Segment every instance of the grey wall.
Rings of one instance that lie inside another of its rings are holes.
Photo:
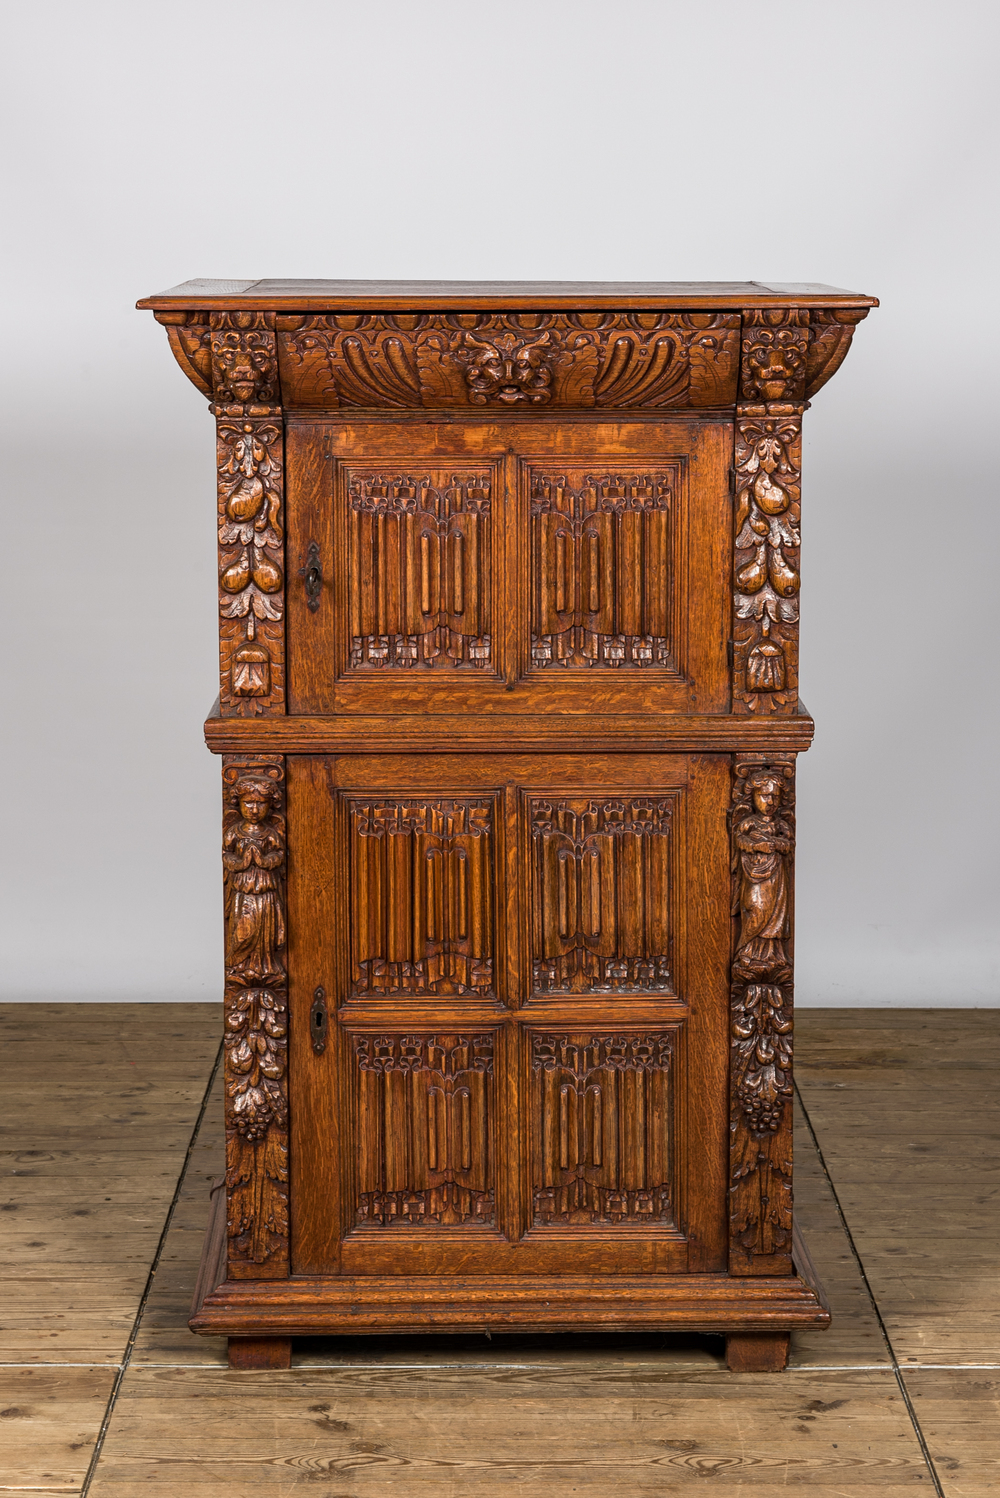
[[[736,278],[825,281],[881,296],[845,366],[807,416],[802,681],[819,735],[800,772],[799,1001],[808,1004],[994,1004],[994,820],[996,491],[996,7],[989,3],[855,3],[642,0],[486,3],[392,0],[179,3],[41,0],[10,22],[6,55],[3,463],[4,649],[3,983],[7,997],[217,999],[221,991],[217,765],[201,745],[200,723],[215,694],[213,427],[203,401],[175,367],[163,332],[133,299],[187,277]]]

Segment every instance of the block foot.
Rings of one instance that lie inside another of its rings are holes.
[[[734,1372],[779,1372],[786,1368],[790,1337],[788,1332],[775,1333],[745,1333],[729,1335],[726,1339],[726,1355],[728,1368]]]
[[[290,1338],[270,1337],[229,1337],[228,1342],[228,1359],[230,1369],[245,1370],[286,1370],[290,1368],[292,1343]]]

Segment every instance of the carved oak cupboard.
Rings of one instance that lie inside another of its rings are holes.
[[[192,1328],[228,1336],[233,1366],[287,1366],[293,1335],[397,1330],[693,1329],[725,1333],[731,1368],[782,1368],[790,1330],[830,1319],[792,1223],[791,1008],[795,759],[813,733],[798,696],[800,426],[808,400],[836,371],[873,299],[817,285],[257,282],[193,281],[147,299],[185,373],[210,400],[217,425],[221,697],[205,728],[224,784],[226,1191],[210,1235]]]

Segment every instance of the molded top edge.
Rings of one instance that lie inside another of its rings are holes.
[[[818,283],[707,282],[387,281],[327,280],[230,280],[194,279],[139,300],[139,309],[168,310],[417,310],[451,310],[461,306],[542,310],[600,308],[669,308],[701,310],[738,309],[745,306],[870,308],[878,305],[877,298]]]

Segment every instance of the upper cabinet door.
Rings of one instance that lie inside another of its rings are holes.
[[[531,420],[292,421],[289,426],[288,566],[293,576],[289,606],[289,711],[300,714],[353,713],[727,712],[732,427],[728,422],[658,417],[655,421]]]

